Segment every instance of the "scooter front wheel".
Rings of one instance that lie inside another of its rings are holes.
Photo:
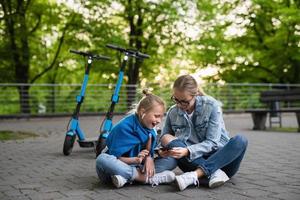
[[[76,137],[75,133],[73,136],[67,135],[66,135],[64,143],[63,150],[64,155],[66,155],[66,156],[71,154],[74,144]]]

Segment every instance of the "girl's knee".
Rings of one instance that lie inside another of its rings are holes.
[[[107,156],[108,155],[101,154],[97,157],[96,162],[96,171],[99,179],[101,183],[105,184],[109,182],[110,182],[110,175],[106,173],[107,167],[108,165],[105,161],[105,160]]]
[[[109,157],[111,156],[105,153],[102,153],[97,157],[96,162],[96,168],[105,168],[106,164],[107,166],[107,161],[111,160],[110,159]]]

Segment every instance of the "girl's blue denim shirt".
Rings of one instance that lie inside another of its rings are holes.
[[[165,134],[171,134],[175,136],[186,144],[189,151],[189,158],[191,161],[195,159],[203,156],[208,155],[214,152],[219,148],[224,146],[229,140],[228,132],[226,131],[222,114],[221,103],[212,97],[208,96],[196,96],[195,108],[193,116],[190,120],[187,113],[179,108],[175,105],[170,108],[167,113],[166,119],[162,131],[162,136]]]

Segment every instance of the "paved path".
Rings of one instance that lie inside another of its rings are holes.
[[[95,170],[95,155],[92,149],[83,149],[76,144],[71,156],[63,156],[62,151],[65,131],[68,118],[37,119],[23,120],[0,120],[0,130],[18,130],[35,132],[41,134],[38,138],[15,141],[0,142],[0,200],[13,199],[31,200],[42,199],[70,199],[74,200],[95,199],[101,200],[110,199],[116,200],[127,199],[168,199],[172,200],[185,199],[221,200],[276,199],[296,200],[300,198],[300,133],[287,133],[256,131],[251,130],[252,124],[250,115],[225,115],[225,122],[231,134],[242,133],[250,140],[247,152],[238,174],[222,187],[214,189],[190,187],[182,192],[177,191],[175,185],[163,185],[153,188],[147,185],[132,185],[119,189],[115,189],[111,186],[101,185],[97,178]],[[81,119],[82,127],[88,136],[97,136],[100,117],[85,117]],[[284,126],[291,126],[296,127],[296,118],[292,115],[285,115],[283,121]],[[121,119],[116,115],[115,120]]]

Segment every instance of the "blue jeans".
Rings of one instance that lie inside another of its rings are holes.
[[[171,157],[161,158],[155,160],[156,173],[166,170],[172,170],[178,166],[183,172],[187,172],[196,170],[197,168],[201,168],[205,174],[208,179],[216,170],[221,169],[226,173],[228,177],[232,177],[238,170],[241,162],[243,158],[247,147],[248,141],[244,136],[240,135],[235,135],[237,136],[232,137],[225,146],[219,149],[210,155],[206,156],[200,157],[192,161],[189,160],[185,157],[177,159]],[[172,141],[167,145],[168,148],[179,147],[187,147],[182,141],[176,139]]]
[[[104,153],[102,153],[97,157],[96,162],[96,171],[100,180],[104,183],[107,183],[111,181],[111,176],[114,175],[120,175],[126,179],[130,181],[133,181],[137,176],[137,170],[136,165],[129,165],[121,161],[114,156]]]

